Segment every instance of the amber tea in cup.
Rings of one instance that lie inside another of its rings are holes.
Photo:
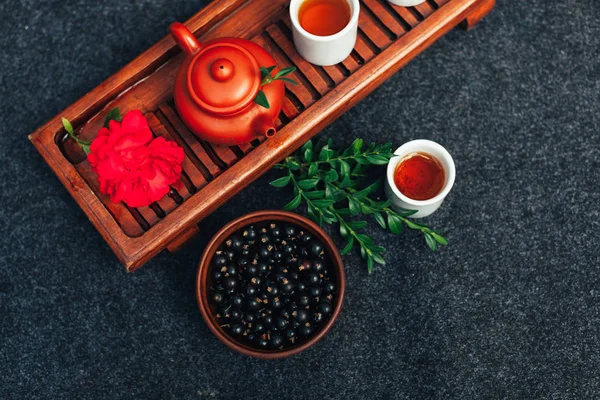
[[[313,35],[322,36],[331,36],[343,30],[349,24],[351,17],[351,10],[350,6],[346,0],[304,0],[300,6],[298,16],[299,21],[302,28]]]
[[[432,199],[440,193],[444,187],[446,178],[444,169],[440,161],[430,154],[422,152],[414,152],[406,155],[399,163],[394,174],[394,182],[399,191],[411,199],[420,201]]]

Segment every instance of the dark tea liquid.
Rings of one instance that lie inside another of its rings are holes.
[[[351,14],[350,6],[346,0],[304,0],[300,6],[298,15],[300,24],[306,31],[314,35],[321,36],[329,36],[339,32],[350,22]]]
[[[407,154],[400,162],[395,171],[394,178],[394,182],[398,189],[406,196],[414,200],[428,200],[439,194],[443,189],[445,182],[445,172],[439,160],[427,153],[419,152]]]

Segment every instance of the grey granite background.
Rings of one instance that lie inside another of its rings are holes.
[[[284,206],[290,192],[268,188],[273,172],[261,178],[202,223],[203,235],[177,255],[161,254],[136,273],[128,274],[29,142],[26,136],[165,35],[170,21],[187,19],[203,5],[201,1],[165,0],[41,1],[7,0],[0,3],[0,375],[0,398],[5,399],[528,399],[600,399],[600,252],[597,244],[600,227],[600,102],[600,4],[594,0],[504,0],[473,32],[452,31],[322,133],[342,146],[359,137],[399,145],[412,138],[426,138],[440,142],[452,152],[457,166],[457,183],[441,210],[425,222],[446,233],[451,245],[436,253],[429,252],[421,236],[409,231],[398,239],[372,226],[368,233],[389,248],[388,264],[369,276],[356,253],[345,258],[348,277],[347,297],[340,320],[322,342],[303,354],[282,361],[259,361],[231,352],[211,335],[195,306],[194,279],[199,255],[211,235],[228,220],[250,211]]]

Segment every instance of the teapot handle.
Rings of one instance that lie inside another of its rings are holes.
[[[175,22],[170,25],[169,30],[173,38],[179,47],[189,55],[192,55],[196,53],[203,47],[197,39],[186,26],[178,22]]]

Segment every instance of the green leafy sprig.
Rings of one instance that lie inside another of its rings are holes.
[[[261,77],[261,88],[270,83],[277,80],[284,81],[298,86],[298,83],[292,79],[285,77],[287,75],[292,74],[296,69],[296,67],[290,67],[284,68],[279,71],[273,76],[272,72],[277,66],[271,66],[269,67],[260,67]],[[263,90],[259,90],[255,99],[255,102],[265,108],[269,109],[270,105],[266,96]]]
[[[441,245],[447,245],[448,241],[439,233],[422,224],[415,222],[407,218],[417,212],[409,210],[398,212],[390,208],[390,200],[381,201],[376,198],[376,193],[382,183],[381,177],[374,182],[368,182],[368,172],[374,166],[386,165],[394,155],[390,143],[380,145],[373,143],[365,147],[362,139],[356,139],[351,146],[339,153],[333,150],[331,138],[328,143],[318,149],[311,141],[307,142],[297,154],[288,157],[275,167],[287,171],[284,176],[271,182],[272,186],[281,188],[291,184],[294,192],[294,197],[283,209],[294,210],[304,202],[307,207],[308,216],[320,225],[324,222],[330,224],[338,223],[341,236],[346,242],[341,255],[347,255],[357,244],[359,248],[361,256],[367,263],[369,274],[373,271],[375,264],[385,265],[383,255],[386,249],[375,244],[371,237],[361,232],[368,225],[366,220],[352,220],[360,215],[371,216],[383,229],[387,229],[395,235],[401,235],[404,226],[422,232],[430,249],[434,251]]]
[[[71,122],[67,119],[63,117],[62,122],[63,126],[68,134],[82,149],[86,155],[90,153],[90,146],[92,142],[90,139],[90,141],[84,140],[78,137],[74,132]],[[118,107],[112,109],[108,112],[104,122],[104,127],[108,128],[110,120],[115,120],[119,122],[122,120],[122,116]]]

